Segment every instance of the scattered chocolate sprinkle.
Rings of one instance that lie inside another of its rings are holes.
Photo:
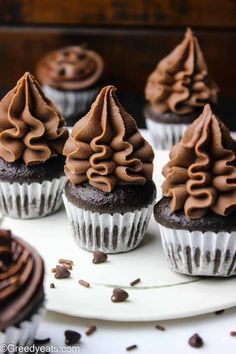
[[[85,333],[86,333],[87,337],[88,336],[95,332],[97,328],[96,327],[95,325],[90,325],[92,326],[89,326]]]
[[[95,251],[93,254],[93,258],[92,262],[95,264],[97,264],[102,263],[106,261],[108,257],[106,253],[99,251]]]
[[[219,315],[223,313],[224,313],[225,310],[223,309],[221,310],[215,311],[215,315]]]
[[[51,339],[49,336],[48,338],[42,339],[34,339],[34,344],[37,345],[41,345],[49,343],[51,340]]]
[[[80,279],[79,282],[79,284],[87,288],[91,287],[90,286],[90,285],[87,281]]]
[[[50,286],[50,288],[55,288],[55,284],[53,283],[51,283]]]
[[[138,284],[141,280],[142,279],[138,278],[134,280],[129,284],[132,286],[134,286]]]
[[[70,270],[72,270],[72,265],[67,263],[61,263],[61,267],[62,266],[67,269]]]
[[[69,278],[71,274],[65,267],[57,265],[56,268],[55,278],[59,279],[68,278]]]
[[[137,345],[132,345],[128,347],[127,346],[126,351],[131,351],[138,348]]]
[[[52,273],[56,273],[56,268],[52,268],[51,271]]]
[[[201,337],[196,333],[194,335],[190,337],[188,342],[190,346],[191,346],[195,348],[199,348],[203,346],[203,341]]]
[[[72,260],[64,259],[59,259],[58,262],[60,264],[66,264],[73,265],[73,261]]]
[[[116,288],[113,290],[113,294],[111,298],[112,302],[122,302],[128,299],[129,296],[127,292],[120,288]]]
[[[234,337],[235,335],[236,337],[236,331],[232,331],[231,330],[230,335]]]
[[[165,327],[164,327],[161,325],[157,324],[155,327],[156,329],[161,331],[165,331]]]
[[[68,345],[73,345],[78,343],[81,337],[81,334],[75,331],[71,330],[67,330],[64,332],[65,336],[65,344]]]

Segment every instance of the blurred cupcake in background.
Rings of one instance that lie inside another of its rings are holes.
[[[102,57],[94,51],[88,49],[84,46],[67,46],[49,53],[39,62],[36,68],[36,75],[43,87],[45,93],[56,105],[62,114],[66,119],[68,125],[72,125],[87,112],[98,93],[100,89],[101,77],[103,73],[104,65]]]
[[[154,211],[155,219],[159,224],[163,247],[170,267],[174,271],[190,275],[211,276],[231,276],[236,274],[236,181],[236,142],[230,135],[228,128],[212,113],[210,105],[206,105],[202,113],[187,130],[180,142],[173,147],[170,153],[170,159],[163,169],[165,180],[162,186],[164,196],[156,205]]]
[[[70,136],[65,145],[64,152],[66,159],[65,172],[69,179],[65,189],[64,201],[74,237],[80,247],[90,251],[100,250],[109,253],[127,252],[137,247],[143,240],[153,208],[156,195],[156,188],[152,178],[154,153],[151,146],[142,136],[137,127],[135,120],[126,112],[117,99],[115,86],[108,86],[103,88],[87,114],[73,128]]]
[[[19,218],[32,218],[41,217],[55,212],[61,206],[62,200],[62,192],[66,182],[66,178],[64,174],[64,165],[65,159],[62,154],[64,145],[68,137],[68,132],[64,125],[64,119],[53,104],[45,96],[35,78],[30,73],[27,73],[18,81],[16,86],[4,97],[0,103],[0,208],[3,215]]]
[[[154,146],[160,149],[169,149],[179,141],[185,131],[190,125],[200,114],[204,105],[207,103],[215,104],[217,101],[218,88],[214,81],[209,77],[206,63],[197,39],[189,27],[185,34],[183,41],[166,57],[160,61],[155,69],[148,78],[145,90],[145,97],[148,102],[144,110],[147,126],[151,134]]]
[[[13,236],[9,230],[0,229],[0,343],[7,345],[31,345],[34,341],[37,328],[42,317],[45,311],[44,306],[44,289],[43,285],[44,279],[44,262],[35,249],[18,237]]]

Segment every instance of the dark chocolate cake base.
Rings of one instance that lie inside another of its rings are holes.
[[[215,214],[209,211],[206,215],[200,218],[196,219],[191,219],[185,215],[183,211],[172,212],[170,207],[171,203],[171,198],[164,197],[154,206],[154,216],[156,221],[162,225],[168,228],[175,229],[181,229],[191,231],[197,230],[203,232],[211,231],[216,232],[220,232],[222,231],[227,232],[236,231],[236,210],[226,217]]]
[[[156,189],[155,185],[153,181],[149,181],[144,185],[120,185],[116,186],[112,192],[108,193],[102,191],[92,186],[88,182],[75,186],[71,182],[67,182],[65,190],[65,194],[68,200],[77,207],[95,212],[106,213],[123,213],[139,209],[144,207],[150,204],[155,200],[156,196]]]
[[[41,164],[31,165],[33,166],[27,166],[22,159],[20,159],[12,163],[4,160],[0,157],[0,181],[4,181],[12,183],[16,182],[21,183],[29,183],[36,182],[40,183],[46,180],[50,181],[54,178],[58,178],[64,175],[64,171],[65,157],[61,155],[61,156],[52,157],[52,158]]]

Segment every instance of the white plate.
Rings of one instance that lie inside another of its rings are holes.
[[[45,218],[25,221],[6,218],[3,221],[3,227],[10,228],[15,234],[20,236],[35,246],[45,259],[47,272],[46,281],[47,306],[49,310],[80,317],[122,321],[145,321],[177,318],[190,316],[209,312],[236,305],[236,278],[226,279],[195,278],[176,274],[168,269],[163,253],[157,225],[152,218],[143,244],[137,249],[128,253],[109,256],[109,262],[97,265],[92,264],[92,254],[79,249],[72,238],[64,209],[54,215]],[[50,270],[55,266],[59,258],[68,258],[74,260],[74,267],[71,279],[56,280]],[[127,290],[130,296],[128,301],[124,303],[112,303],[110,298],[114,287],[121,287]],[[161,180],[160,170],[167,159],[167,152],[156,152],[155,174],[154,179],[160,188]],[[91,288],[84,288],[78,284],[78,279],[83,279],[91,283]],[[130,287],[128,283],[139,277],[143,280],[135,287]],[[51,282],[55,282],[56,288],[51,290],[49,286]]]

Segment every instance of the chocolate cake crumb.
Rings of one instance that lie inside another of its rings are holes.
[[[201,337],[196,333],[194,335],[190,337],[188,342],[190,346],[191,346],[195,348],[199,348],[203,346],[203,341]]]
[[[87,337],[88,336],[94,333],[96,330],[97,329],[95,325],[90,325],[92,326],[89,326],[85,333],[86,333]]]
[[[94,252],[93,253],[93,258],[92,262],[95,264],[99,264],[104,262],[106,261],[108,257],[106,253],[100,251],[96,251]]]
[[[55,288],[55,284],[53,283],[51,283],[50,286],[50,288]]]
[[[223,309],[221,310],[215,311],[215,315],[219,315],[223,313],[224,313],[225,310]]]
[[[68,264],[73,265],[73,261],[72,260],[64,259],[59,259],[58,262],[60,264],[64,264],[64,263]]]
[[[68,345],[73,345],[78,343],[81,337],[81,334],[75,331],[71,330],[67,330],[64,332],[65,338],[65,344]]]
[[[165,327],[161,325],[157,324],[155,327],[156,329],[161,331],[165,331]]]
[[[51,271],[52,273],[56,273],[56,268],[52,268]]]
[[[36,339],[35,337],[34,342],[34,344],[37,345],[43,345],[48,343],[52,340],[51,339],[49,336],[48,338],[42,339]]]
[[[87,281],[80,279],[79,282],[79,284],[87,288],[91,287],[90,286],[90,285]]]
[[[126,351],[131,351],[138,348],[138,346],[136,345],[132,345],[128,347],[127,346]]]
[[[132,286],[134,286],[138,284],[141,280],[142,279],[138,278],[134,280],[129,284]]]
[[[128,299],[129,296],[127,292],[120,288],[116,288],[113,290],[113,294],[111,298],[112,302],[118,303],[119,302],[123,302]]]
[[[236,336],[236,331],[231,331],[230,334],[230,336],[234,336],[232,337]]]
[[[56,268],[55,278],[58,279],[60,279],[69,278],[71,274],[65,267],[57,265]]]

